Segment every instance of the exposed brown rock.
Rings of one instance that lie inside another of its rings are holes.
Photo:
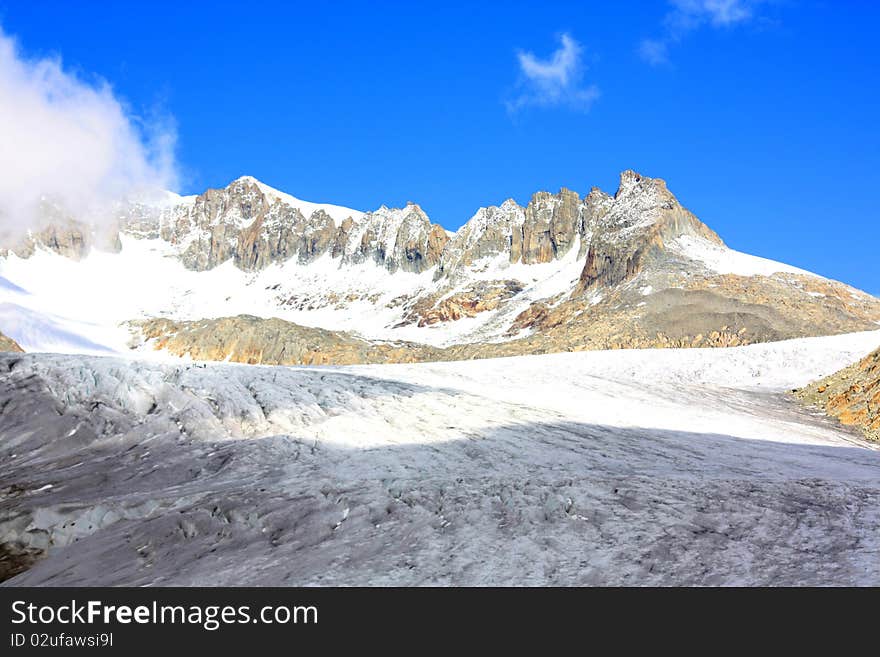
[[[539,192],[534,195],[525,210],[525,220],[522,227],[522,248],[521,261],[526,264],[545,263],[564,256],[573,243],[578,231],[581,219],[581,200],[577,193],[563,188],[556,196],[546,192]]]
[[[200,270],[210,269],[230,259],[242,270],[256,271],[276,262],[284,262],[294,257],[301,263],[309,262],[328,252],[342,264],[356,264],[371,260],[392,272],[399,270],[421,272],[436,265],[449,238],[441,226],[433,224],[416,204],[409,204],[401,210],[382,209],[359,218],[345,218],[338,226],[326,212],[319,209],[307,216],[283,199],[273,197],[251,179],[241,178],[222,190],[209,190],[189,204],[184,204],[162,213],[160,235],[165,240],[182,246],[181,260],[189,269]]]
[[[7,580],[31,568],[37,561],[46,556],[45,550],[39,549],[16,542],[0,542],[0,582]]]
[[[178,322],[165,319],[144,320],[131,323],[132,327],[140,331],[144,339],[151,340],[154,349],[162,349],[178,356],[188,356],[196,360],[227,361],[250,364],[296,365],[338,365],[391,362],[404,363],[435,359],[438,351],[426,346],[409,343],[372,343],[347,333],[302,326],[276,318],[264,319],[246,315],[232,317],[195,321]]]
[[[0,332],[0,352],[23,352],[23,349],[13,340]]]
[[[444,247],[450,238],[446,231],[439,224],[432,224],[428,235],[426,252],[425,256],[427,265],[428,263],[430,268],[439,263]]]
[[[820,407],[828,414],[836,418],[843,424],[858,427],[869,440],[880,441],[880,348],[857,363],[803,389],[796,391],[796,395],[805,402]]]
[[[437,301],[434,305],[424,304],[418,304],[410,314],[408,323],[417,321],[418,326],[425,326],[448,321],[455,321],[465,317],[473,317],[480,313],[495,310],[505,301],[522,291],[523,287],[520,282],[512,281],[495,281],[474,283],[465,290]]]
[[[661,257],[667,242],[677,237],[688,235],[704,238],[714,243],[723,244],[718,236],[678,203],[677,199],[669,192],[664,180],[644,177],[632,171],[626,171],[621,174],[620,186],[612,204],[594,224],[586,260],[580,280],[580,293],[597,286],[611,287],[635,277],[651,260]]]

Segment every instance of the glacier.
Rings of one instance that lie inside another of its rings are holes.
[[[3,585],[878,585],[880,578],[880,451],[849,430],[793,402],[785,392],[830,373],[877,348],[880,331],[719,349],[595,351],[460,362],[338,367],[271,367],[215,363],[142,361],[95,355],[0,354],[0,542],[6,564],[22,564]]]

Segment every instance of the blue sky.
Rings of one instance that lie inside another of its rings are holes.
[[[435,221],[454,230],[480,207],[512,197],[524,204],[535,190],[568,187],[585,194],[593,184],[613,193],[619,172],[627,168],[666,179],[674,194],[736,249],[778,259],[880,294],[880,198],[880,57],[876,46],[880,4],[871,2],[797,2],[793,0],[686,0],[645,2],[357,3],[171,2],[129,3],[28,1],[0,2],[0,28],[16,39],[24,58],[60,57],[65,70],[94,85],[106,80],[131,116],[177,125],[176,159],[181,193],[196,193],[247,173],[301,198],[368,209],[417,201]]]

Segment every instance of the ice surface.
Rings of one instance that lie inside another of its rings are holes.
[[[46,557],[7,584],[568,584],[879,584],[880,571],[880,455],[854,434],[788,400],[783,391],[837,370],[878,346],[880,331],[727,349],[590,352],[451,363],[323,368],[154,363],[90,356],[11,354],[0,357],[0,538],[47,552]]]

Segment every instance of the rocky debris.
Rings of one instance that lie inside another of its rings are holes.
[[[869,440],[880,441],[880,348],[860,361],[828,377],[796,391],[796,396],[805,402],[823,409],[827,414],[836,418],[843,424],[858,427]]]
[[[388,362],[401,363],[436,360],[440,357],[439,351],[427,346],[410,343],[369,342],[348,333],[302,326],[276,318],[266,319],[245,315],[235,317],[179,322],[166,319],[143,320],[131,322],[131,327],[140,333],[156,349],[202,361],[224,361],[251,364],[294,365],[339,365]]]
[[[2,333],[0,333],[0,352],[23,352],[23,349],[13,340]]]
[[[522,331],[528,329],[537,329],[546,330],[551,329],[573,318],[574,311],[571,305],[564,306],[558,309],[554,309],[544,301],[539,301],[531,304],[528,308],[517,315],[506,334],[510,336],[515,336]]]
[[[505,281],[479,281],[468,286],[463,290],[442,298],[426,297],[421,299],[415,304],[402,325],[415,322],[421,327],[449,321],[454,321],[467,317],[474,317],[480,313],[496,310],[506,301],[523,291],[523,284],[515,280]]]
[[[16,541],[0,542],[0,583],[28,570],[39,560],[45,556],[46,551],[41,549],[30,547]]]
[[[813,325],[829,334],[841,332],[841,327],[860,325],[864,327],[851,330],[870,330],[876,326],[877,314],[880,309],[880,300],[836,281],[800,274],[786,273],[772,276],[745,276],[730,274],[707,276],[691,276],[685,284],[689,289],[707,290],[748,303],[773,308],[784,314],[792,314],[799,325]]]
[[[227,361],[254,364],[294,365],[393,363],[465,360],[535,354],[615,349],[731,347],[798,337],[826,335],[823,331],[808,332],[792,323],[786,326],[764,306],[750,306],[702,292],[698,300],[681,291],[668,297],[660,296],[655,310],[642,314],[598,304],[586,318],[571,303],[552,308],[538,303],[518,316],[510,333],[515,337],[503,342],[472,342],[440,348],[409,342],[370,341],[348,333],[300,326],[277,318],[267,319],[245,316],[186,322],[158,319],[137,321],[130,323],[154,349],[163,349],[174,355],[201,360]],[[699,306],[711,309],[697,312]]]
[[[505,335],[509,336],[514,336],[522,331],[545,323],[551,312],[547,304],[541,301],[532,304],[525,310],[518,314]]]

